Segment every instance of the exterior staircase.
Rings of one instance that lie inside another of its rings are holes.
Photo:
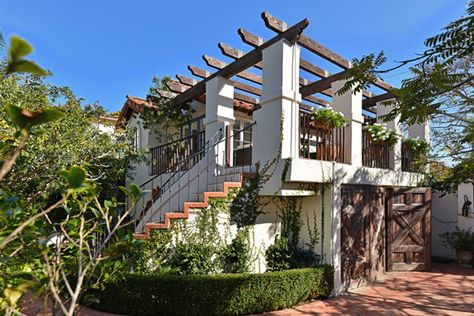
[[[183,203],[183,212],[167,212],[163,214],[163,220],[158,222],[148,222],[144,224],[144,233],[135,233],[134,236],[137,239],[148,239],[152,230],[169,229],[171,226],[171,220],[176,219],[183,219],[185,220],[189,218],[190,209],[205,208],[209,205],[209,198],[216,198],[227,197],[230,188],[238,188],[242,187],[244,179],[248,174],[240,173],[240,181],[226,181],[218,184],[210,185],[215,187],[217,191],[206,191],[199,195],[201,197],[196,201],[187,201]],[[218,187],[222,187],[222,190],[218,190]]]
[[[136,223],[134,238],[148,239],[152,230],[163,229],[170,229],[171,219],[188,219],[190,209],[207,207],[209,198],[226,197],[230,188],[240,188],[246,176],[254,173],[254,169],[251,165],[230,167],[228,151],[229,145],[233,140],[233,136],[251,127],[253,124],[229,137],[222,137],[222,129],[213,135],[202,150],[187,157],[176,165],[176,170],[171,173],[162,174],[153,178],[142,185],[141,189],[146,193],[135,205],[135,215]]]

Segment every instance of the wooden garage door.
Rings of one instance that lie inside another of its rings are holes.
[[[396,188],[390,190],[387,214],[388,231],[387,244],[387,265],[389,271],[429,270],[431,266],[431,190],[428,188]]]
[[[375,280],[384,272],[385,250],[385,219],[384,215],[385,211],[385,190],[381,188],[365,186],[342,186],[342,195],[341,259],[342,282],[345,289],[354,288]]]

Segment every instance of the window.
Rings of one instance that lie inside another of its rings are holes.
[[[138,150],[140,148],[139,145],[139,131],[137,127],[134,127],[133,130],[132,141],[131,143],[135,150]]]
[[[181,138],[183,138],[191,135],[192,134],[197,134],[203,130],[204,126],[203,122],[204,116],[194,118],[191,122],[185,125],[181,126],[180,131]]]
[[[252,143],[252,129],[247,127],[252,124],[251,123],[238,120],[236,120],[233,127],[234,141],[234,150],[242,149],[251,147]],[[241,130],[246,129],[243,131]]]

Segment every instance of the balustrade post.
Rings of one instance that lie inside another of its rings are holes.
[[[377,120],[378,122],[386,125],[388,130],[393,131],[399,135],[398,141],[393,148],[389,153],[389,168],[395,171],[402,171],[402,157],[401,153],[402,147],[402,136],[400,122],[400,117],[399,115],[390,121],[383,121],[383,116],[391,112],[393,108],[393,105],[389,103],[384,103],[387,102],[394,101],[394,99],[376,103],[377,113]]]
[[[262,94],[260,101],[261,108],[253,113],[253,117],[256,124],[253,128],[253,134],[252,163],[260,162],[262,164],[276,159],[299,158],[299,105],[301,98],[299,91],[299,70],[300,50],[298,45],[283,39],[263,50],[263,77]],[[281,178],[279,174],[271,178],[261,190],[262,194],[273,194],[278,191],[281,186]]]
[[[410,138],[418,138],[424,141],[429,144],[430,144],[430,130],[429,121],[424,122],[416,124],[409,126],[408,127],[408,133]],[[429,166],[427,163],[425,166],[425,170],[423,171],[428,172],[429,170]]]
[[[258,123],[254,126],[253,137],[253,150],[252,157],[253,163],[260,161],[263,163],[273,159],[278,155],[282,158],[295,158],[299,157],[299,104],[301,101],[301,96],[299,92],[299,62],[300,50],[298,46],[286,40],[282,40],[263,50],[263,90],[260,102],[261,108],[254,112],[254,120]]]
[[[345,84],[345,80],[332,82],[332,87],[333,95],[332,100],[334,111],[342,112],[347,122],[346,121],[344,144],[344,158],[346,163],[357,166],[362,166],[362,126],[364,122],[364,118],[362,114],[362,93],[351,90],[341,95],[337,93]]]

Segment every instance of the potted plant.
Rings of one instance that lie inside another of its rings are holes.
[[[426,164],[426,160],[430,147],[428,143],[418,138],[408,138],[403,140],[403,145],[402,150],[408,150],[409,154],[405,158],[407,164],[412,171],[423,171],[424,167]]]
[[[408,148],[412,150],[416,156],[420,158],[426,156],[429,150],[429,144],[423,140],[419,139],[419,137],[415,138],[408,138],[403,140],[404,145]]]
[[[312,119],[310,123],[311,128],[320,129],[327,131],[331,130],[335,128],[340,128],[345,124],[346,120],[344,116],[341,112],[335,112],[332,108],[328,107],[326,108],[322,108],[313,110],[311,114]]]
[[[394,131],[389,131],[386,126],[379,123],[373,123],[375,124],[367,125],[366,124],[365,129],[368,133],[371,140],[376,143],[381,143],[379,144],[385,143],[392,149],[397,142],[399,137]]]
[[[474,233],[470,230],[461,229],[458,227],[456,227],[455,231],[450,232],[446,232],[439,235],[441,241],[443,245],[448,246],[456,250],[456,255],[458,262],[460,266],[467,266],[472,267],[471,264],[473,260],[474,256]]]

